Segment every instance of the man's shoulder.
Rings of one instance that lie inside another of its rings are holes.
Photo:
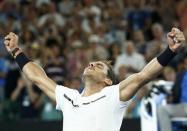
[[[145,57],[141,54],[137,52],[135,52],[134,55],[135,57],[139,58],[143,58]]]
[[[58,92],[65,93],[69,93],[67,94],[71,93],[76,94],[79,92],[76,90],[62,85],[57,85],[55,90],[56,94]]]
[[[119,59],[123,59],[127,56],[125,55],[127,54],[123,53],[121,54],[116,58]]]
[[[107,87],[103,88],[102,92],[106,92],[107,93],[111,92],[114,93],[114,90],[119,90],[119,84],[115,84],[117,85],[105,86]]]

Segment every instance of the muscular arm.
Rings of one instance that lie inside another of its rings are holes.
[[[55,101],[55,91],[56,83],[54,81],[47,77],[47,76],[42,68],[34,63],[30,61],[23,55],[21,55],[22,51],[23,50],[19,49],[18,42],[18,35],[12,32],[10,32],[6,37],[5,35],[5,39],[4,43],[6,48],[8,52],[10,52],[15,59],[20,55],[19,60],[16,60],[16,61],[22,70],[26,77],[39,87],[40,89],[52,99]]]
[[[141,72],[137,73],[132,75],[126,79],[120,82],[119,87],[120,85],[120,100],[122,101],[126,101],[130,99],[140,88],[141,87],[154,78],[162,71],[163,67],[164,66],[160,65],[157,59],[158,58],[154,58],[152,61],[147,64]]]
[[[23,70],[23,72],[29,80],[30,80],[35,84],[49,97],[53,100],[55,101],[55,91],[56,83],[54,81],[47,77],[47,76],[43,69],[39,66],[32,62],[27,63],[25,66],[24,65],[22,72]]]
[[[155,58],[150,62],[146,65],[142,71],[131,76],[121,82],[120,81],[119,87],[120,85],[120,100],[122,101],[126,101],[130,99],[139,89],[141,87],[157,76],[162,70],[169,62],[175,55],[175,53],[185,42],[185,38],[183,32],[176,28],[172,28],[171,32],[168,33],[167,37],[167,41],[169,46],[159,57]]]

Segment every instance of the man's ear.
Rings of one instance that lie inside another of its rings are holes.
[[[112,85],[112,80],[111,80],[107,78],[105,78],[105,83],[108,85]]]

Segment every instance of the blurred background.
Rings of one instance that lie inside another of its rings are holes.
[[[48,98],[45,94],[25,78],[21,73],[17,65],[5,49],[3,42],[4,36],[12,31],[19,34],[20,45],[28,57],[43,67],[49,77],[58,83],[77,90],[81,92],[83,89],[83,84],[81,80],[81,76],[84,68],[90,61],[101,60],[112,60],[117,82],[121,81],[133,73],[139,72],[150,60],[160,53],[163,49],[167,47],[166,38],[166,34],[170,31],[172,27],[177,27],[181,29],[187,38],[187,0],[92,0],[0,0],[0,95],[0,131],[6,131],[21,130],[19,131],[32,130],[58,131],[62,130],[62,123],[63,117],[62,113],[55,110],[55,103]],[[124,117],[124,123],[121,130],[138,131],[146,123],[140,124],[140,120],[146,121],[141,114],[141,106],[147,108],[143,110],[150,112],[150,108],[145,104],[140,104],[143,97],[145,101],[149,98],[160,98],[153,101],[158,107],[164,104],[184,103],[187,102],[187,76],[186,72],[187,66],[187,48],[183,47],[177,57],[165,68],[160,76],[139,91],[126,111]],[[181,128],[175,128],[176,131],[185,130],[185,125],[183,120]],[[171,83],[169,88],[166,89],[167,82]],[[183,106],[184,110],[187,110],[187,106]],[[163,81],[160,85],[159,80]]]

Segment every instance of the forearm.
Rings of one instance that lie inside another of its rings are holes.
[[[129,77],[121,82],[120,83],[120,99],[124,101],[128,100],[144,85],[160,74],[160,73],[164,67],[165,66],[170,62],[175,55],[170,49],[168,54],[168,49],[167,49],[157,57],[155,58],[147,64],[141,72],[134,74]]]
[[[14,54],[16,55],[13,55],[14,58],[23,72],[26,77],[35,84],[37,84],[38,78],[39,77],[41,77],[46,76],[45,72],[43,70],[40,66],[35,64],[34,62],[25,60],[22,58],[21,58],[23,62],[20,62],[20,59],[18,58],[21,53],[22,53],[24,52],[20,49]]]
[[[20,93],[20,88],[16,88],[11,95],[11,101],[15,101],[19,95]]]
[[[142,79],[141,80],[141,85],[143,85],[156,77],[160,74],[164,67],[165,66],[163,66],[158,62],[157,58],[155,58],[149,62],[143,69],[139,74],[139,75]]]
[[[32,88],[32,85],[31,87],[27,87],[27,91],[28,91],[29,98],[32,103],[36,101],[38,97],[37,93],[34,92]]]
[[[159,75],[157,74],[160,74],[163,68],[168,65],[171,60],[175,57],[176,53],[174,52],[168,47],[168,48],[163,51],[160,55],[155,58],[145,66],[143,70],[140,73],[141,78],[142,77],[143,81],[142,85],[143,84],[149,81],[157,76]]]

